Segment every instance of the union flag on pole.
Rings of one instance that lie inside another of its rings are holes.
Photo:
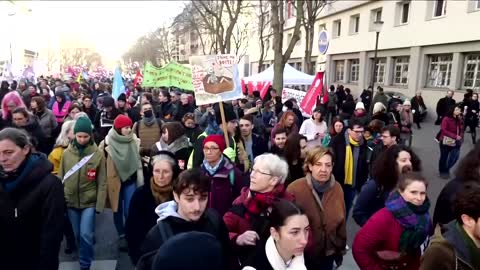
[[[324,72],[318,72],[315,77],[312,83],[312,84],[307,92],[300,105],[300,106],[304,112],[310,115],[311,115],[314,108],[316,104],[317,98],[317,97],[322,95],[323,89]]]
[[[137,70],[137,71],[134,81],[134,87],[138,86],[137,85],[142,83],[143,79],[143,77],[140,71],[141,70]]]

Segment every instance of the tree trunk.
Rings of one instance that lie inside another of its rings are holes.
[[[283,23],[280,22],[280,18],[283,15],[278,13],[283,11],[283,5],[282,0],[271,0],[272,19],[273,39],[274,61],[274,74],[272,86],[276,91],[280,94],[283,88],[283,71],[284,67],[283,60]]]

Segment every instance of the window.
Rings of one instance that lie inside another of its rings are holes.
[[[382,9],[378,9],[374,11],[374,18],[375,20],[373,21],[381,21],[382,19]]]
[[[401,9],[400,24],[404,24],[408,23],[409,17],[410,2],[403,2],[401,5]]]
[[[476,9],[480,9],[480,0],[476,0]]]
[[[385,67],[386,59],[384,58],[378,58],[375,66],[374,77],[374,82],[377,83],[382,84],[384,83],[385,73]]]
[[[293,37],[293,33],[288,33],[287,36],[287,42],[286,46],[287,48],[290,43]]]
[[[286,17],[288,19],[292,18],[296,16],[296,9],[293,2],[295,1],[293,0],[287,0],[285,5]]]
[[[354,60],[350,60],[350,77],[349,81],[352,82],[358,82],[359,78],[359,69],[360,65],[359,64],[359,60],[357,59],[352,59]]]
[[[378,9],[371,10],[370,17],[370,24],[369,31],[375,31],[377,27],[375,26],[375,22],[380,21],[382,21],[382,8],[378,8]]]
[[[341,35],[341,20],[337,20],[333,22],[333,36],[336,37],[340,37]]]
[[[396,59],[395,57],[394,68],[394,79],[393,84],[396,85],[407,85],[408,83],[408,73],[409,61],[409,57],[397,57]]]
[[[475,54],[477,55],[469,55],[467,56],[465,61],[464,80],[463,86],[466,88],[479,88],[480,86],[480,54]]]
[[[343,82],[344,78],[344,60],[338,60],[340,61],[335,61],[335,81],[338,82]]]
[[[361,15],[357,14],[350,17],[350,34],[357,34],[359,32],[360,16]]]
[[[451,72],[452,66],[452,61],[453,57],[450,53],[450,55],[433,55],[429,57],[429,66],[428,75],[427,86],[432,87],[448,87],[450,83]]]
[[[435,0],[434,5],[433,13],[433,17],[440,17],[446,15],[446,11],[447,1],[445,0]]]

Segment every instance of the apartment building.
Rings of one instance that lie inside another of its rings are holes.
[[[433,108],[439,98],[445,95],[446,90],[457,90],[455,98],[461,100],[464,90],[469,88],[480,90],[480,31],[476,31],[480,23],[480,0],[466,0],[462,1],[446,0],[414,1],[403,0],[401,1],[336,1],[325,7],[319,17],[314,41],[318,42],[319,33],[324,29],[328,35],[328,51],[324,54],[320,54],[318,46],[314,46],[311,62],[316,61],[317,70],[325,69],[328,84],[342,84],[351,89],[353,93],[359,93],[374,81],[376,86],[381,85],[386,90],[401,92],[408,96],[412,96],[420,89],[429,108]],[[292,54],[290,61],[298,70],[302,67],[304,40],[300,40]],[[377,31],[379,32],[378,53],[377,63],[374,70],[374,52]],[[287,17],[286,43],[292,31],[292,18]],[[273,63],[273,53],[269,52],[266,59],[266,65]],[[254,48],[249,56],[252,61],[257,59]],[[381,31],[376,26],[375,21],[382,21]]]

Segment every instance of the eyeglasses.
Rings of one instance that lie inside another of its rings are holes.
[[[252,169],[252,173],[265,175],[272,176],[273,176],[273,175],[269,173],[263,172],[257,169]]]
[[[207,148],[209,147],[204,147],[203,150],[205,152],[214,152],[219,150],[221,148],[217,147],[213,147]]]

